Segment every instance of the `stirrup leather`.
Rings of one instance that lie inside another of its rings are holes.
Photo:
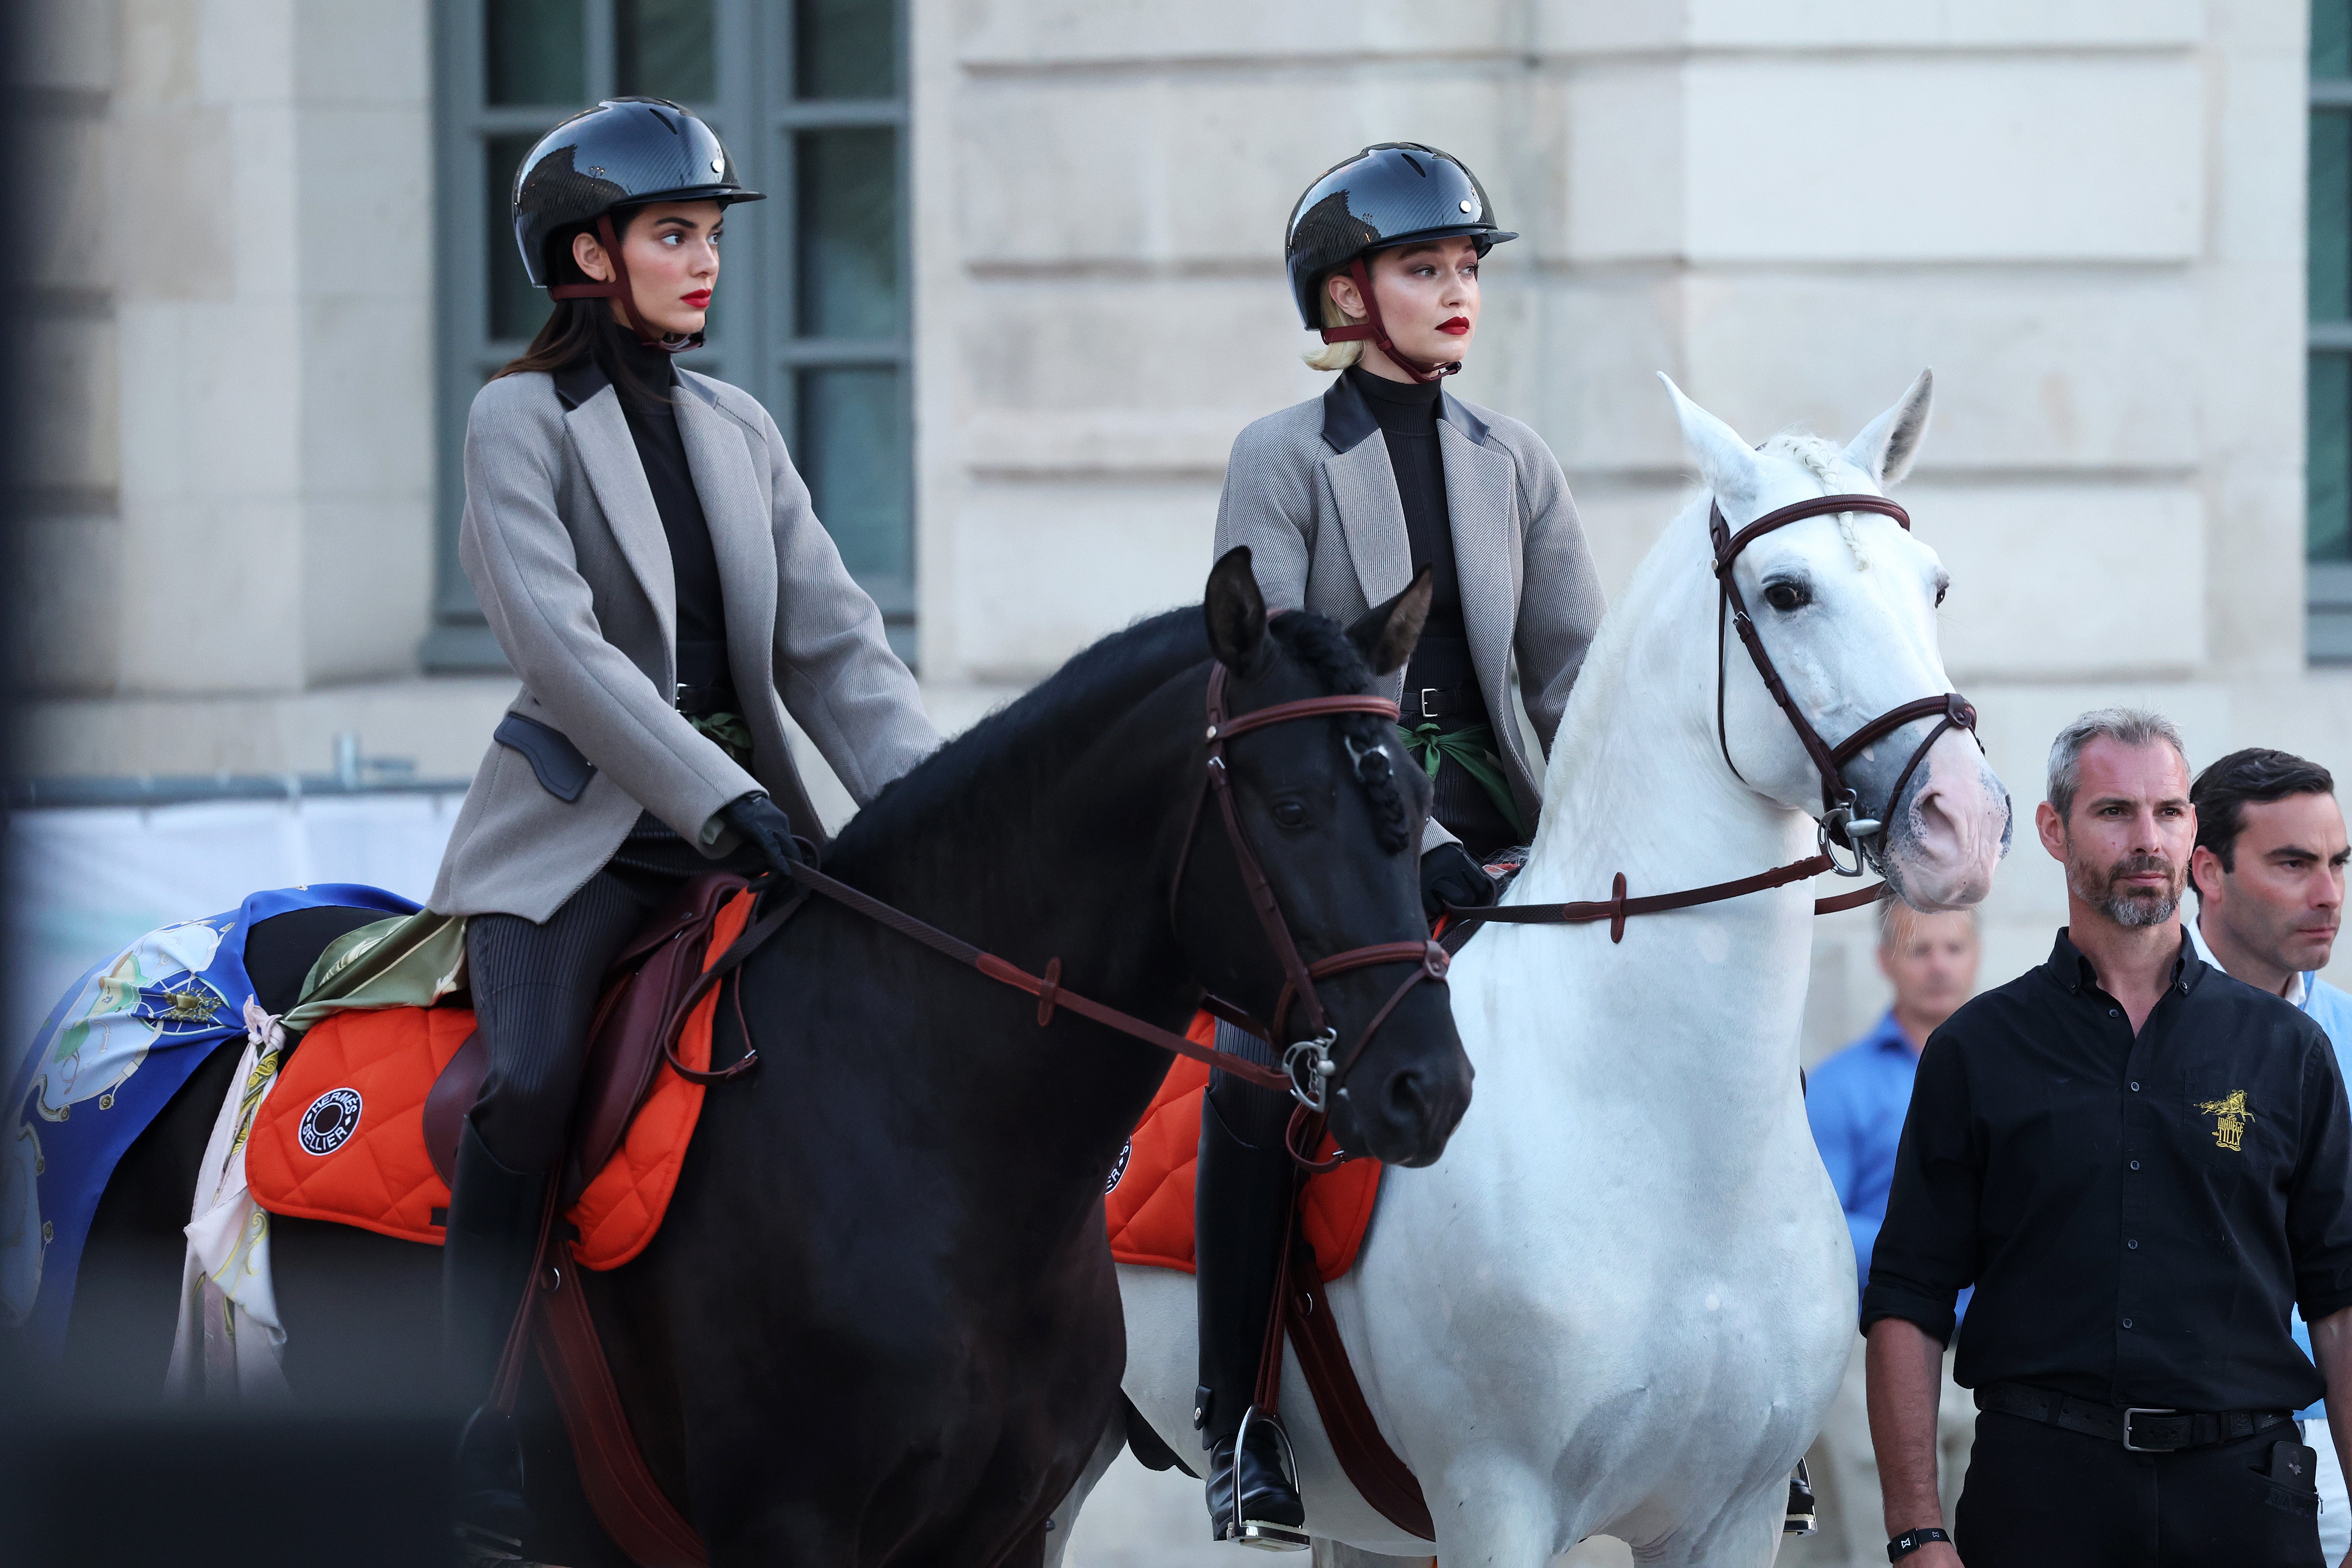
[[[1260,1417],[1255,1405],[1246,1410],[1234,1437],[1234,1466],[1233,1513],[1221,1538],[1238,1544],[1269,1552],[1293,1552],[1311,1549],[1311,1540],[1302,1528],[1244,1517],[1239,1471],[1251,1423]],[[1294,1494],[1298,1489],[1295,1458],[1286,1429],[1276,1421],[1272,1426],[1280,1442],[1286,1478]]]

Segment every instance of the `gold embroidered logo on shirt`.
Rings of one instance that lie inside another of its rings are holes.
[[[2232,1090],[2224,1100],[2201,1103],[2198,1108],[2200,1113],[2216,1117],[2214,1135],[2218,1147],[2231,1152],[2242,1152],[2242,1139],[2247,1124],[2255,1115],[2247,1104],[2245,1090]]]

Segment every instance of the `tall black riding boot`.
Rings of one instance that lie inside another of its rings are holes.
[[[469,1117],[463,1126],[446,1230],[443,1288],[445,1365],[458,1397],[478,1405],[462,1430],[455,1458],[452,1498],[453,1520],[464,1562],[520,1561],[533,1524],[524,1499],[522,1450],[512,1417],[488,1405],[501,1356],[530,1279],[549,1179],[545,1173],[517,1173],[501,1164],[482,1142]]]
[[[1269,1550],[1300,1550],[1309,1545],[1287,1439],[1277,1419],[1257,1413],[1252,1405],[1295,1189],[1291,1160],[1280,1146],[1256,1147],[1234,1136],[1213,1098],[1204,1100],[1196,1185],[1195,1247],[1201,1386],[1196,1393],[1195,1420],[1209,1455],[1207,1496],[1213,1537]]]

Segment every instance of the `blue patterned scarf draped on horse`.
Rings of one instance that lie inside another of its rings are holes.
[[[380,910],[392,916],[414,913],[416,904],[364,884],[323,884],[255,893],[236,910],[156,930],[86,972],[50,1012],[16,1077],[8,1102],[14,1124],[0,1159],[0,1325],[23,1328],[37,1353],[53,1357],[62,1352],[80,1254],[102,1192],[122,1155],[216,1046],[247,1034],[241,1008],[253,991],[243,963],[247,936],[254,923],[292,910],[328,906]]]

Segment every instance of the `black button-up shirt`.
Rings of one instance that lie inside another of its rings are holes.
[[[1863,1308],[1863,1325],[1896,1316],[1949,1341],[1958,1290],[1977,1287],[1959,1335],[1954,1375],[1965,1386],[2013,1380],[2111,1405],[2200,1411],[2300,1408],[2323,1396],[2323,1380],[2290,1336],[2290,1304],[2315,1321],[2352,1304],[2352,1114],[2326,1033],[2296,1008],[2201,963],[2185,940],[2171,982],[2138,1034],[2063,929],[2048,963],[1966,1005],[1929,1038],[1920,1060]]]

